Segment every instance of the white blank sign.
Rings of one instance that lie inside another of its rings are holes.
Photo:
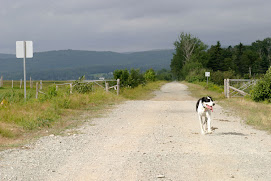
[[[28,58],[32,58],[33,56],[33,43],[32,41],[20,41],[16,41],[16,57],[19,58],[24,58],[24,57],[25,51],[26,53],[26,56],[25,57]],[[24,47],[26,45],[26,51],[25,50]],[[25,44],[24,46],[24,42],[25,42]]]

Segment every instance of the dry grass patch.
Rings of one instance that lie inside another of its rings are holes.
[[[234,112],[238,115],[249,125],[251,125],[258,129],[265,130],[271,133],[271,104],[262,103],[254,102],[248,99],[242,98],[233,98],[229,99],[226,99],[220,102],[220,106],[221,105],[226,108],[230,108],[230,110]]]

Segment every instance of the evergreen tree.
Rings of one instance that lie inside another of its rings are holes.
[[[209,60],[207,64],[207,67],[210,68],[215,71],[220,70],[222,70],[222,67],[224,59],[223,60],[222,54],[222,50],[220,42],[218,41],[216,45],[214,46],[210,46],[212,47],[208,50],[209,56]]]

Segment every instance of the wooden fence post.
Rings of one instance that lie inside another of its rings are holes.
[[[58,91],[58,85],[56,85],[56,91]]]
[[[227,94],[227,98],[230,98],[230,81],[231,80],[227,79],[227,92],[226,90]]]
[[[33,86],[33,82],[30,76],[30,87],[32,90]]]
[[[42,80],[40,80],[40,90],[42,90]]]
[[[22,87],[22,78],[20,81],[20,90]]]
[[[13,79],[12,81],[12,90],[13,88]]]
[[[3,87],[3,76],[1,76],[0,85],[0,87]]]
[[[120,79],[117,79],[117,95],[119,95],[120,91]]]
[[[227,79],[224,79],[224,96],[227,97]]]
[[[70,94],[72,94],[72,82],[70,85]]]
[[[105,88],[107,93],[109,90],[109,84],[107,83],[105,83]]]
[[[36,82],[36,99],[38,99],[39,86],[39,84],[40,83]]]

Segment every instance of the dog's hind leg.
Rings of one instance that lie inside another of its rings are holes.
[[[207,120],[208,133],[212,133],[211,126],[211,118],[210,114],[207,114],[207,118],[206,116]]]

